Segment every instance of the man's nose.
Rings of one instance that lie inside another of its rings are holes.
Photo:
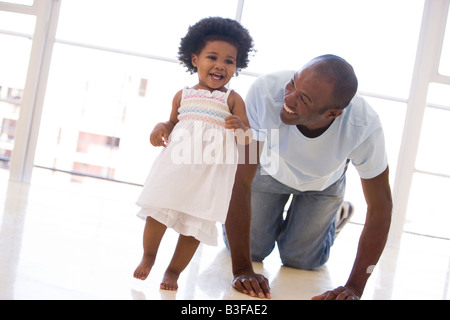
[[[293,92],[293,90],[289,90],[287,87],[285,90],[285,101],[292,106],[296,99],[296,92]]]

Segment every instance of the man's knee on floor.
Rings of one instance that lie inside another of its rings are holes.
[[[329,260],[330,252],[329,248],[325,248],[323,251],[314,253],[306,252],[301,252],[293,253],[292,251],[288,253],[280,252],[280,257],[283,264],[284,265],[292,268],[304,270],[312,270],[317,268],[325,264]]]
[[[257,262],[263,262],[263,261],[273,250],[275,246],[274,242],[273,245],[266,245],[264,246],[260,245],[256,245],[253,241],[251,244],[251,257],[252,261]]]

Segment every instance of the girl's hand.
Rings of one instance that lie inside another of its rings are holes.
[[[228,129],[234,130],[235,138],[236,136],[236,141],[241,145],[245,145],[249,144],[252,140],[252,132],[249,127],[247,127],[237,115],[229,115],[225,120],[225,128]]]
[[[241,129],[245,131],[247,129],[246,127],[240,118],[236,115],[229,115],[225,120],[225,128],[228,129]]]
[[[153,130],[150,136],[150,142],[153,146],[157,147],[162,146],[162,147],[166,147],[169,139],[169,136],[174,126],[170,122],[168,123],[158,123]]]

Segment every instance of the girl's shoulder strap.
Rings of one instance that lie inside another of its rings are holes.
[[[228,91],[226,93],[226,99],[225,97],[226,104],[227,104],[230,111],[231,114],[233,112],[234,104],[234,98],[232,101],[230,98],[231,93],[235,90],[231,89],[228,89]]]
[[[229,98],[231,94],[234,90],[232,89],[228,89],[225,96],[225,99],[224,99],[227,104],[229,105]]]
[[[186,94],[189,89],[188,85],[187,87],[186,85],[184,88],[183,86],[182,93],[182,100],[186,95]]]

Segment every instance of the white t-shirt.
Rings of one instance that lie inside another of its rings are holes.
[[[345,171],[347,160],[351,161],[356,168],[361,178],[370,179],[380,175],[388,166],[383,130],[377,114],[361,96],[356,95],[343,112],[322,135],[316,138],[309,138],[305,136],[293,125],[285,125],[280,118],[280,111],[284,104],[285,85],[294,75],[295,71],[282,71],[259,77],[249,89],[246,99],[247,114],[251,126],[256,132],[256,139],[265,142],[260,162],[265,174],[270,174],[273,178],[290,187],[302,191],[324,190],[338,180]]]

